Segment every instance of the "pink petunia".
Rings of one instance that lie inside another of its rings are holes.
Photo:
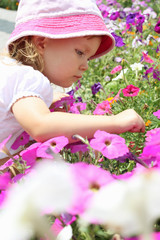
[[[160,143],[160,136],[159,138],[160,134],[160,128],[156,128],[149,130],[146,134],[146,143],[144,144],[148,145],[151,145]]]
[[[138,93],[140,89],[139,88],[134,86],[134,85],[131,84],[129,85],[125,88],[122,90],[124,96],[129,97],[137,96]]]
[[[160,161],[160,128],[155,128],[157,129],[153,129],[147,132],[146,136],[147,136],[144,148],[143,149],[143,153],[142,151],[141,157],[143,160],[147,160],[151,159],[158,162]]]
[[[84,162],[80,162],[71,165],[71,168],[75,183],[76,183],[76,189],[75,200],[72,205],[72,208],[68,211],[72,214],[82,214],[89,204],[90,200],[94,196],[95,192],[99,191],[102,187],[108,184],[112,181],[114,181],[114,180],[109,172],[105,170],[94,165],[88,164]]]
[[[79,103],[75,103],[70,107],[70,111],[69,112],[77,114],[78,114],[82,113],[80,112],[86,109],[86,105],[88,104],[80,102]]]
[[[115,69],[114,67],[110,73],[111,74],[116,74],[114,73],[118,72],[122,70],[122,66],[120,65],[116,66]]]
[[[160,108],[158,111],[154,112],[153,111],[153,115],[157,117],[159,120],[160,118]]]
[[[33,144],[25,150],[20,153],[20,155],[25,162],[26,160],[26,165],[31,167],[35,165],[35,164],[38,159],[37,153],[37,149],[40,147],[41,143],[35,143]]]
[[[11,180],[11,178],[10,173],[6,172],[7,173],[2,173],[4,174],[0,175],[0,190],[5,190],[8,186]]]
[[[7,191],[2,190],[0,193],[0,208],[3,208],[3,202],[4,204],[7,197],[6,191],[7,193]]]
[[[145,239],[141,234],[140,236],[131,237],[127,237],[123,239],[125,240],[145,240]],[[160,240],[160,232],[153,232],[151,235],[151,240]]]
[[[52,159],[53,157],[53,153],[59,153],[63,148],[64,147],[69,143],[68,138],[67,138],[64,136],[58,136],[60,137],[56,137],[48,140],[41,144],[37,150],[36,155],[37,153],[37,157],[47,158]]]
[[[145,62],[150,63],[154,63],[154,62],[149,56],[149,55],[144,52],[142,52],[143,58]]]
[[[97,130],[94,135],[94,139],[91,139],[90,144],[92,148],[102,153],[106,158],[111,159],[117,158],[124,155],[130,151],[125,143],[125,139],[115,134],[111,134],[104,131]]]
[[[111,114],[112,112],[111,111],[111,107],[109,102],[108,101],[104,101],[101,103],[97,104],[96,108],[93,112],[94,115],[105,115],[103,114],[107,113]]]
[[[29,138],[30,138],[29,134],[24,131],[25,132],[23,132],[17,137],[15,141],[12,145],[11,148],[15,150],[18,149],[19,146],[23,146],[29,142]]]

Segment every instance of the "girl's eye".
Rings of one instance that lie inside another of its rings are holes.
[[[84,54],[83,52],[77,49],[75,50],[78,55],[81,56]]]

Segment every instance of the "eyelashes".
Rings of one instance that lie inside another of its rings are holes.
[[[85,53],[80,50],[76,49],[75,50],[76,52],[79,56],[83,56],[84,54]]]

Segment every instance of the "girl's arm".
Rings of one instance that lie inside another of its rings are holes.
[[[64,136],[68,137],[69,141],[73,142],[72,136],[75,134],[79,134],[83,137],[92,138],[96,130],[103,130],[112,133],[119,134],[128,131],[132,132],[136,132],[145,131],[145,125],[143,120],[133,109],[126,110],[116,115],[108,116],[90,115],[76,114],[61,112],[53,112],[51,113],[45,103],[40,98],[36,97],[27,97],[19,100],[12,106],[12,111],[15,117],[22,127],[27,132],[37,141],[42,142],[54,137],[59,136]]]

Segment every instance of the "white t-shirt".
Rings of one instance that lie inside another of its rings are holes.
[[[12,133],[12,137],[6,145],[12,155],[16,152],[14,150],[10,149],[10,147],[18,136],[24,131],[21,126],[16,120],[11,110],[12,105],[19,99],[25,96],[36,96],[40,98],[45,102],[48,107],[51,105],[53,98],[53,89],[50,84],[49,80],[40,72],[36,70],[29,66],[26,66],[16,62],[16,61],[7,57],[3,57],[5,58],[0,59],[0,143]],[[6,157],[6,155],[0,151],[0,159]],[[17,149],[17,151],[21,149]]]

